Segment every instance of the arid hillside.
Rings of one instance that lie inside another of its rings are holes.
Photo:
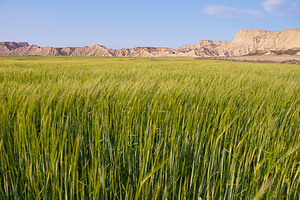
[[[0,55],[25,56],[108,56],[141,57],[209,57],[224,56],[226,57],[248,55],[267,55],[276,54],[279,52],[285,52],[292,55],[299,55],[300,49],[300,29],[286,29],[282,31],[243,30],[238,31],[233,41],[219,41],[203,40],[193,45],[185,45],[177,49],[152,47],[137,47],[129,49],[110,49],[104,46],[97,44],[91,46],[79,47],[67,47],[63,48],[47,47],[41,47],[34,45],[30,45],[26,42],[0,42]]]

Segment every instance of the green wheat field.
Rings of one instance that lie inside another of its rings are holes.
[[[191,58],[128,58],[72,57],[0,57],[0,199],[162,199],[210,200],[219,199],[291,199],[300,199],[300,65],[276,64],[259,64],[251,63],[199,60]]]

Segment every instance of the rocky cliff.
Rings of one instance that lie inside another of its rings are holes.
[[[299,55],[300,47],[300,29],[286,29],[282,31],[245,30],[238,31],[233,41],[217,41],[203,40],[193,45],[185,45],[177,49],[148,47],[137,47],[129,49],[110,49],[104,46],[96,44],[91,46],[79,47],[67,47],[63,48],[45,47],[39,47],[35,45],[30,45],[25,42],[0,42],[0,55],[27,56],[113,56],[136,57],[200,57],[229,56],[238,56],[250,54],[254,54],[258,52],[261,54],[270,54],[278,52],[295,52]]]
[[[0,42],[0,55],[6,55],[8,53],[13,50],[21,47],[26,47],[30,45],[26,42]]]

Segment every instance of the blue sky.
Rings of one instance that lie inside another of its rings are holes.
[[[137,46],[149,46],[177,48],[183,45],[196,43],[200,40],[233,40],[237,30],[282,30],[286,28],[300,28],[300,0],[254,0],[250,1],[224,0],[152,0],[145,1],[141,0],[117,0],[111,1],[97,0],[0,0],[0,41],[24,41],[41,46],[52,46],[56,47],[92,45],[96,43],[104,45],[110,48],[129,48]]]

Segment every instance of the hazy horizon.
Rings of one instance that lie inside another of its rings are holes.
[[[98,1],[90,0],[85,2],[77,0],[72,1],[68,0],[62,2],[57,0],[40,2],[36,0],[21,1],[17,0],[0,0],[1,16],[0,26],[3,27],[0,33],[0,41],[27,42],[38,46],[67,47],[75,47],[90,46],[94,44],[100,44],[112,49],[140,47],[167,47],[175,49],[183,45],[194,44],[201,40],[228,41],[233,40],[237,30],[263,30],[280,31],[287,29],[299,28],[300,0],[272,0],[241,2],[230,0],[225,2],[220,0],[212,1],[197,1],[193,0],[184,2],[177,0],[173,1],[169,0],[163,1],[156,0],[144,2],[135,0],[123,1]]]

